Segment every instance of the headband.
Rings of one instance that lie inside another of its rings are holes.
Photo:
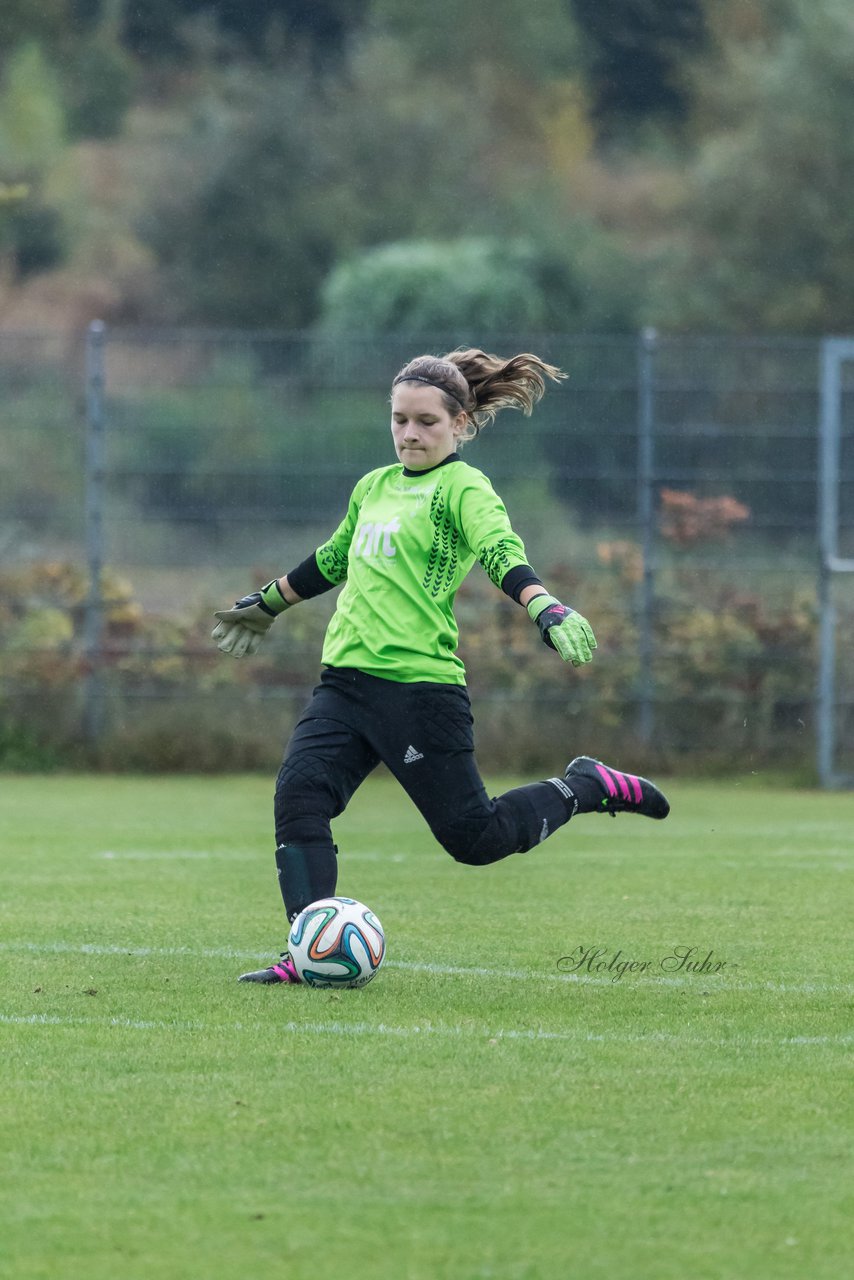
[[[406,374],[395,378],[392,385],[395,386],[404,381],[415,381],[425,385],[432,386],[447,394],[457,402],[463,410],[465,406],[459,395],[444,385],[436,381],[414,374]]]

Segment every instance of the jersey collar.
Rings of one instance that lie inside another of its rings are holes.
[[[460,456],[457,452],[453,452],[437,464],[430,468],[420,471],[412,470],[404,466],[402,474],[407,477],[420,477],[429,474],[433,471],[449,464],[450,463],[461,460]]]

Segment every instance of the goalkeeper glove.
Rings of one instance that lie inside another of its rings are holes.
[[[276,579],[258,591],[254,592],[238,600],[233,608],[216,612],[217,625],[211,633],[221,651],[230,654],[236,658],[254,654],[278,615],[290,606],[281,593]]]
[[[573,666],[579,666],[591,661],[597,643],[589,623],[584,617],[572,609],[563,605],[551,595],[541,594],[531,599],[526,606],[531,619],[536,622],[544,642],[556,650],[563,661],[571,661]]]

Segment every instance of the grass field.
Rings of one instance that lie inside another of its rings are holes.
[[[237,1280],[366,1274],[374,1280],[564,1280],[705,1280],[818,1280],[850,1274],[852,1203],[850,873],[854,859],[854,797],[731,784],[671,784],[672,817],[662,825],[627,816],[580,818],[540,849],[483,870],[458,866],[443,854],[390,779],[369,781],[335,830],[341,852],[339,890],[369,902],[385,924],[389,960],[364,990],[340,993],[237,985],[235,978],[285,943],[269,835],[271,779],[0,778],[2,861],[2,1129],[0,1135],[0,1275],[18,1280]],[[700,971],[661,962],[691,946]],[[567,968],[580,947],[601,949],[574,973]],[[626,961],[649,962],[618,976]]]

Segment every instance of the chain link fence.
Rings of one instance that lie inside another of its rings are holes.
[[[357,477],[393,460],[387,404],[391,378],[412,355],[461,346],[460,334],[366,340],[299,334],[104,330],[95,324],[86,335],[0,334],[3,448],[0,471],[0,748],[7,763],[46,756],[126,767],[240,768],[273,763],[318,674],[321,640],[334,592],[286,615],[254,662],[236,663],[218,654],[209,640],[212,611],[297,563],[336,527]],[[526,348],[564,368],[570,379],[548,393],[529,420],[507,411],[464,451],[466,460],[486,471],[504,499],[536,569],[549,588],[590,617],[601,647],[591,668],[570,672],[542,647],[526,616],[474,570],[458,595],[457,610],[485,768],[555,768],[566,752],[619,753],[649,767],[748,770],[779,764],[811,777],[816,762],[816,706],[832,717],[832,778],[854,774],[851,578],[823,576],[819,553],[821,342],[809,340],[671,338],[646,332],[636,337],[490,335],[476,344],[509,355]],[[854,541],[854,388],[847,373],[840,386],[833,492],[840,547]],[[822,674],[819,613],[832,608],[832,672]]]

